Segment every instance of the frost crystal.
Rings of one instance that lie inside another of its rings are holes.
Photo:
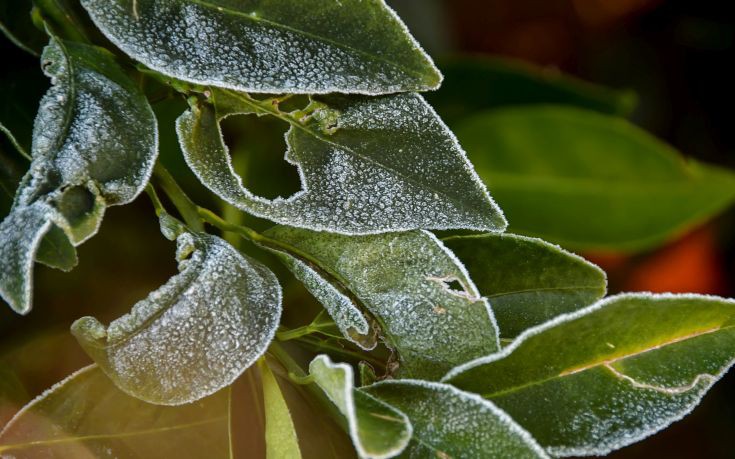
[[[312,126],[294,125],[286,135],[288,147],[286,159],[299,168],[303,190],[286,199],[269,200],[255,196],[245,188],[233,168],[213,110],[206,105],[194,107],[177,120],[177,129],[183,152],[189,165],[205,186],[229,203],[255,215],[288,225],[343,234],[367,234],[423,228],[432,229],[462,228],[497,231],[505,229],[506,223],[501,211],[492,200],[453,135],[422,97],[413,93],[375,98],[332,96],[324,99],[330,108],[339,112],[334,133],[328,136]]]
[[[181,272],[134,306],[130,313],[112,322],[107,329],[94,318],[88,317],[76,321],[71,330],[88,353],[124,392],[152,403],[176,405],[197,400],[230,384],[265,352],[275,333],[281,315],[281,289],[273,273],[260,263],[242,255],[223,240],[211,235],[184,233],[178,237],[177,255]]]
[[[387,343],[398,351],[400,358],[399,374],[413,377],[438,378],[454,366],[480,356],[489,354],[499,349],[496,326],[488,302],[481,297],[459,261],[430,232],[420,231],[362,236],[342,236],[286,227],[276,227],[265,233],[270,237],[286,243],[308,254],[325,274],[307,277],[306,287],[322,302],[329,305],[330,313],[344,302],[335,303],[333,295],[323,294],[330,291],[330,282],[338,282],[357,299],[362,307],[380,323]],[[293,265],[297,276],[304,278],[304,273],[297,264]],[[461,285],[461,291],[449,287],[453,280]],[[333,318],[340,323],[343,314],[334,314]]]
[[[410,35],[401,21],[381,0],[355,0],[325,1],[321,0],[275,1],[252,0],[237,2],[229,0],[83,0],[83,4],[96,24],[109,39],[133,58],[162,73],[183,80],[203,85],[210,85],[250,92],[283,93],[328,93],[332,92],[374,94],[435,89],[441,83],[441,76],[429,58]]]

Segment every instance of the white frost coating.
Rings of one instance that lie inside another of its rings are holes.
[[[368,322],[358,308],[353,304],[352,300],[337,289],[332,283],[327,282],[316,272],[306,264],[293,257],[277,252],[298,280],[320,301],[344,336],[364,350],[373,350],[378,342],[369,336],[370,328]]]
[[[177,405],[200,399],[228,385],[263,354],[274,337],[281,314],[281,290],[275,275],[259,262],[243,256],[223,240],[210,235],[185,233],[178,237],[177,257],[180,261],[180,273],[134,306],[130,313],[112,322],[107,329],[94,318],[88,317],[77,320],[71,330],[88,353],[123,391],[148,402],[169,405]]]
[[[442,457],[495,458],[548,458],[547,454],[531,435],[514,421],[510,416],[491,402],[477,395],[460,390],[450,385],[420,380],[402,379],[381,382],[359,389],[374,396],[406,414],[414,428],[414,441],[403,454],[409,458]]]
[[[125,204],[133,200],[142,190],[149,178],[157,155],[157,129],[155,117],[146,99],[117,66],[110,54],[103,50],[85,45],[63,42],[53,38],[42,54],[43,69],[53,84],[42,99],[34,125],[32,144],[32,163],[17,192],[13,206],[0,231],[0,246],[7,248],[0,259],[0,294],[17,312],[26,313],[31,309],[31,266],[41,239],[52,223],[61,228],[73,245],[79,245],[96,233],[107,205]],[[33,235],[9,230],[12,225],[31,230]]]
[[[412,436],[413,428],[409,420],[402,412],[364,392],[359,395],[370,403],[375,405],[388,414],[380,413],[378,418],[386,422],[381,440],[384,444],[380,445],[364,443],[360,433],[361,428],[358,413],[361,408],[355,401],[354,374],[352,367],[343,363],[333,363],[327,355],[319,355],[313,359],[309,366],[309,372],[317,384],[337,407],[347,420],[351,439],[360,458],[380,459],[394,457],[402,452],[408,444]],[[399,428],[398,434],[386,442],[389,432],[396,428],[397,423]],[[377,413],[363,413],[369,416]]]
[[[458,364],[500,349],[497,328],[487,300],[482,298],[461,264],[453,255],[434,235],[427,231],[419,231],[362,236],[346,236],[316,232],[288,227],[276,227],[264,233],[270,237],[287,243],[310,255],[319,267],[341,282],[381,324],[386,343],[397,350],[400,358],[400,374],[424,379],[438,378]],[[463,291],[452,291],[445,282],[436,279],[456,280],[462,285]],[[321,302],[333,301],[331,297],[320,295],[320,290],[310,289]],[[327,284],[334,279],[320,278],[320,282]]]
[[[487,231],[502,231],[508,225],[501,211],[492,199],[454,136],[423,98],[415,93],[375,98],[353,97],[330,97],[326,105],[339,112],[334,134],[325,135],[318,127],[295,125],[286,133],[287,151],[286,160],[298,168],[303,189],[290,197],[270,200],[256,196],[246,189],[235,172],[213,110],[206,105],[193,107],[177,119],[177,130],[182,150],[189,166],[204,185],[227,202],[254,215],[283,224],[328,232],[352,235],[419,229],[453,229],[462,228]]]
[[[189,82],[250,92],[315,94],[322,93],[358,93],[372,95],[406,91],[437,89],[443,77],[397,16],[382,0],[319,0],[275,1],[247,0],[238,2],[224,0],[83,0],[83,4],[98,27],[115,45],[135,59],[164,74]]]

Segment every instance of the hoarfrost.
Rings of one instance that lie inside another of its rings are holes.
[[[377,94],[434,89],[439,86],[442,77],[427,55],[410,35],[405,26],[383,1],[346,0],[329,2],[314,0],[268,2],[260,0],[237,2],[226,0],[86,0],[82,2],[95,23],[108,38],[127,54],[151,68],[172,77],[202,85],[211,85],[249,92],[284,93],[348,93]]]
[[[197,400],[230,384],[265,352],[277,329],[281,312],[281,290],[275,275],[259,262],[242,255],[224,241],[212,235],[184,233],[177,238],[177,254],[181,272],[132,308],[130,313],[112,322],[107,329],[94,318],[86,317],[76,321],[71,330],[88,353],[123,391],[138,398],[157,404],[176,405]]]
[[[479,230],[502,231],[507,224],[500,209],[495,204],[453,135],[422,97],[413,93],[376,98],[332,96],[324,99],[329,107],[339,112],[334,133],[327,136],[312,126],[295,125],[286,133],[287,161],[299,168],[303,190],[288,198],[269,200],[254,195],[243,186],[241,178],[234,171],[213,110],[206,105],[193,107],[176,121],[179,138],[187,163],[205,186],[231,204],[253,214],[282,224],[342,234],[369,234],[417,229],[444,229],[463,228]]]

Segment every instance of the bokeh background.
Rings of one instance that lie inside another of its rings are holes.
[[[534,64],[539,72],[564,72],[594,83],[635,92],[639,100],[630,119],[688,156],[735,169],[732,119],[735,27],[729,1],[624,0],[389,0],[422,45],[440,63],[455,56],[471,54],[508,58]],[[27,317],[14,316],[7,307],[0,308],[0,372],[12,367],[12,374],[0,374],[0,388],[17,403],[0,403],[0,425],[22,404],[89,361],[68,333],[69,324],[83,315],[94,315],[106,323],[123,313],[176,272],[172,244],[161,236],[147,198],[142,197],[130,206],[109,209],[100,234],[79,248],[80,265],[72,272],[64,273],[40,266],[36,268],[34,309]],[[625,254],[612,251],[581,253],[608,271],[610,291],[696,292],[735,297],[735,212],[731,209],[658,248]],[[660,434],[611,455],[618,458],[670,457],[733,458],[732,437],[735,432],[735,372],[730,372],[707,396],[693,414]],[[225,131],[239,169],[249,176],[249,185],[261,195],[273,196],[298,190],[296,170],[283,163],[282,125],[275,122],[258,124],[237,118],[228,120]],[[36,59],[0,39],[4,65],[0,73],[0,121],[14,127],[19,136],[28,138],[38,100],[48,86]],[[162,132],[162,159],[174,173],[181,176],[200,203],[232,212],[197,186],[180,161],[172,129]],[[313,316],[319,306],[281,270],[278,274],[287,285],[287,321],[297,325]],[[162,127],[184,109],[182,100],[171,100],[157,108]],[[267,223],[253,220],[246,223],[262,228]]]

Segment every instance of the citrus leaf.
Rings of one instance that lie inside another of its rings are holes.
[[[509,234],[486,234],[482,235],[448,237],[443,241],[456,255],[463,262],[481,294],[489,300],[496,317],[502,338],[513,338],[525,330],[558,316],[590,305],[603,297],[606,292],[606,275],[601,269],[580,257],[542,240]]]
[[[70,244],[79,245],[96,232],[102,219],[106,206],[129,203],[138,195],[148,180],[157,154],[157,129],[154,115],[146,99],[113,60],[113,56],[103,49],[52,38],[42,57],[43,68],[54,84],[42,99],[34,127],[31,168],[21,182],[10,214],[0,225],[0,245],[5,253],[11,254],[0,259],[0,295],[17,312],[25,314],[31,309],[31,279],[33,260],[44,235],[55,225],[65,233],[70,243],[59,242],[58,230],[52,234],[49,243],[63,248],[53,257],[47,247],[41,250],[41,262],[68,269],[76,262]]]
[[[726,208],[735,200],[735,173],[681,158],[676,151],[624,120],[589,111],[566,107],[547,107],[511,108],[479,114],[462,122],[456,131],[481,176],[490,187],[512,223],[511,231],[539,237],[571,248],[605,250],[639,250],[668,240]]]
[[[735,360],[735,301],[700,295],[671,295],[625,294],[607,298],[588,308],[569,314],[527,331],[501,352],[465,364],[451,371],[443,381],[491,400],[510,415],[554,455],[601,455],[640,440],[660,430],[689,413],[713,384],[730,368]]]
[[[345,236],[280,226],[265,231],[266,236],[294,248],[289,254],[276,247],[268,246],[288,257],[308,257],[287,265],[315,296],[328,306],[329,311],[340,311],[349,301],[357,309],[377,320],[386,343],[398,352],[400,365],[399,372],[402,376],[428,379],[440,377],[456,365],[495,351],[499,349],[496,324],[487,301],[481,297],[459,260],[431,233],[423,231],[362,236]],[[322,294],[327,288],[321,284],[333,284],[345,296],[338,304],[331,304],[335,296]],[[308,261],[313,272],[306,271],[303,261]],[[336,313],[333,317],[338,324],[343,316]]]
[[[230,457],[227,450],[229,423],[228,414],[229,390],[222,391],[198,402],[180,407],[166,407],[146,403],[119,391],[97,366],[93,365],[81,370],[54,386],[22,409],[5,427],[0,434],[0,455],[17,458],[58,457],[107,457],[130,458],[163,456],[170,457],[198,457],[225,458]]]
[[[449,58],[440,62],[440,67],[445,76],[445,80],[439,90],[427,94],[427,98],[450,126],[479,111],[517,105],[550,104],[569,105],[615,115],[628,116],[636,105],[636,96],[632,91],[618,90],[597,85],[561,73],[555,69],[537,67],[526,62],[494,57],[461,57]]]
[[[263,387],[263,392],[265,415],[265,421],[266,455],[268,459],[298,459],[302,457],[299,447],[297,435],[289,409],[276,379],[266,363],[259,365],[261,372],[261,379]]]
[[[450,385],[419,380],[389,380],[359,389],[388,404],[406,415],[413,426],[413,439],[403,455],[407,457],[432,457],[443,458],[458,457],[487,458],[546,458],[546,454],[533,438],[504,412],[490,402],[475,394],[461,391]]]
[[[286,199],[268,200],[254,195],[245,188],[233,168],[219,128],[219,117],[207,104],[195,105],[177,120],[177,130],[187,163],[204,185],[227,202],[255,215],[283,224],[345,234],[365,234],[423,228],[434,229],[465,228],[483,230],[504,230],[506,223],[501,211],[493,202],[452,134],[421,97],[414,93],[375,98],[332,96],[311,106],[309,116],[294,120],[293,114],[274,113],[293,124],[285,137],[289,148],[285,159],[299,167],[303,190]],[[223,92],[231,98],[239,97],[241,113],[262,113],[263,107],[247,96]],[[230,115],[236,108],[230,106],[224,112]]]
[[[319,0],[252,0],[237,2],[229,0],[82,0],[83,4],[96,24],[109,39],[130,56],[159,72],[192,83],[217,86],[250,92],[281,93],[348,93],[377,94],[434,89],[441,83],[441,75],[392,10],[381,0],[343,0],[339,2]]]
[[[377,459],[393,457],[403,451],[411,437],[412,427],[405,415],[368,394],[354,389],[354,374],[351,366],[341,363],[334,364],[327,355],[319,355],[310,363],[309,370],[316,383],[347,419],[351,438],[360,457]]]
[[[230,384],[264,353],[274,336],[281,315],[281,289],[274,274],[259,262],[242,255],[222,239],[202,233],[185,233],[177,238],[177,256],[180,272],[164,285],[136,304],[130,313],[114,321],[106,328],[93,317],[85,317],[72,324],[72,331],[84,349],[123,391],[151,403],[174,405],[193,402]]]

